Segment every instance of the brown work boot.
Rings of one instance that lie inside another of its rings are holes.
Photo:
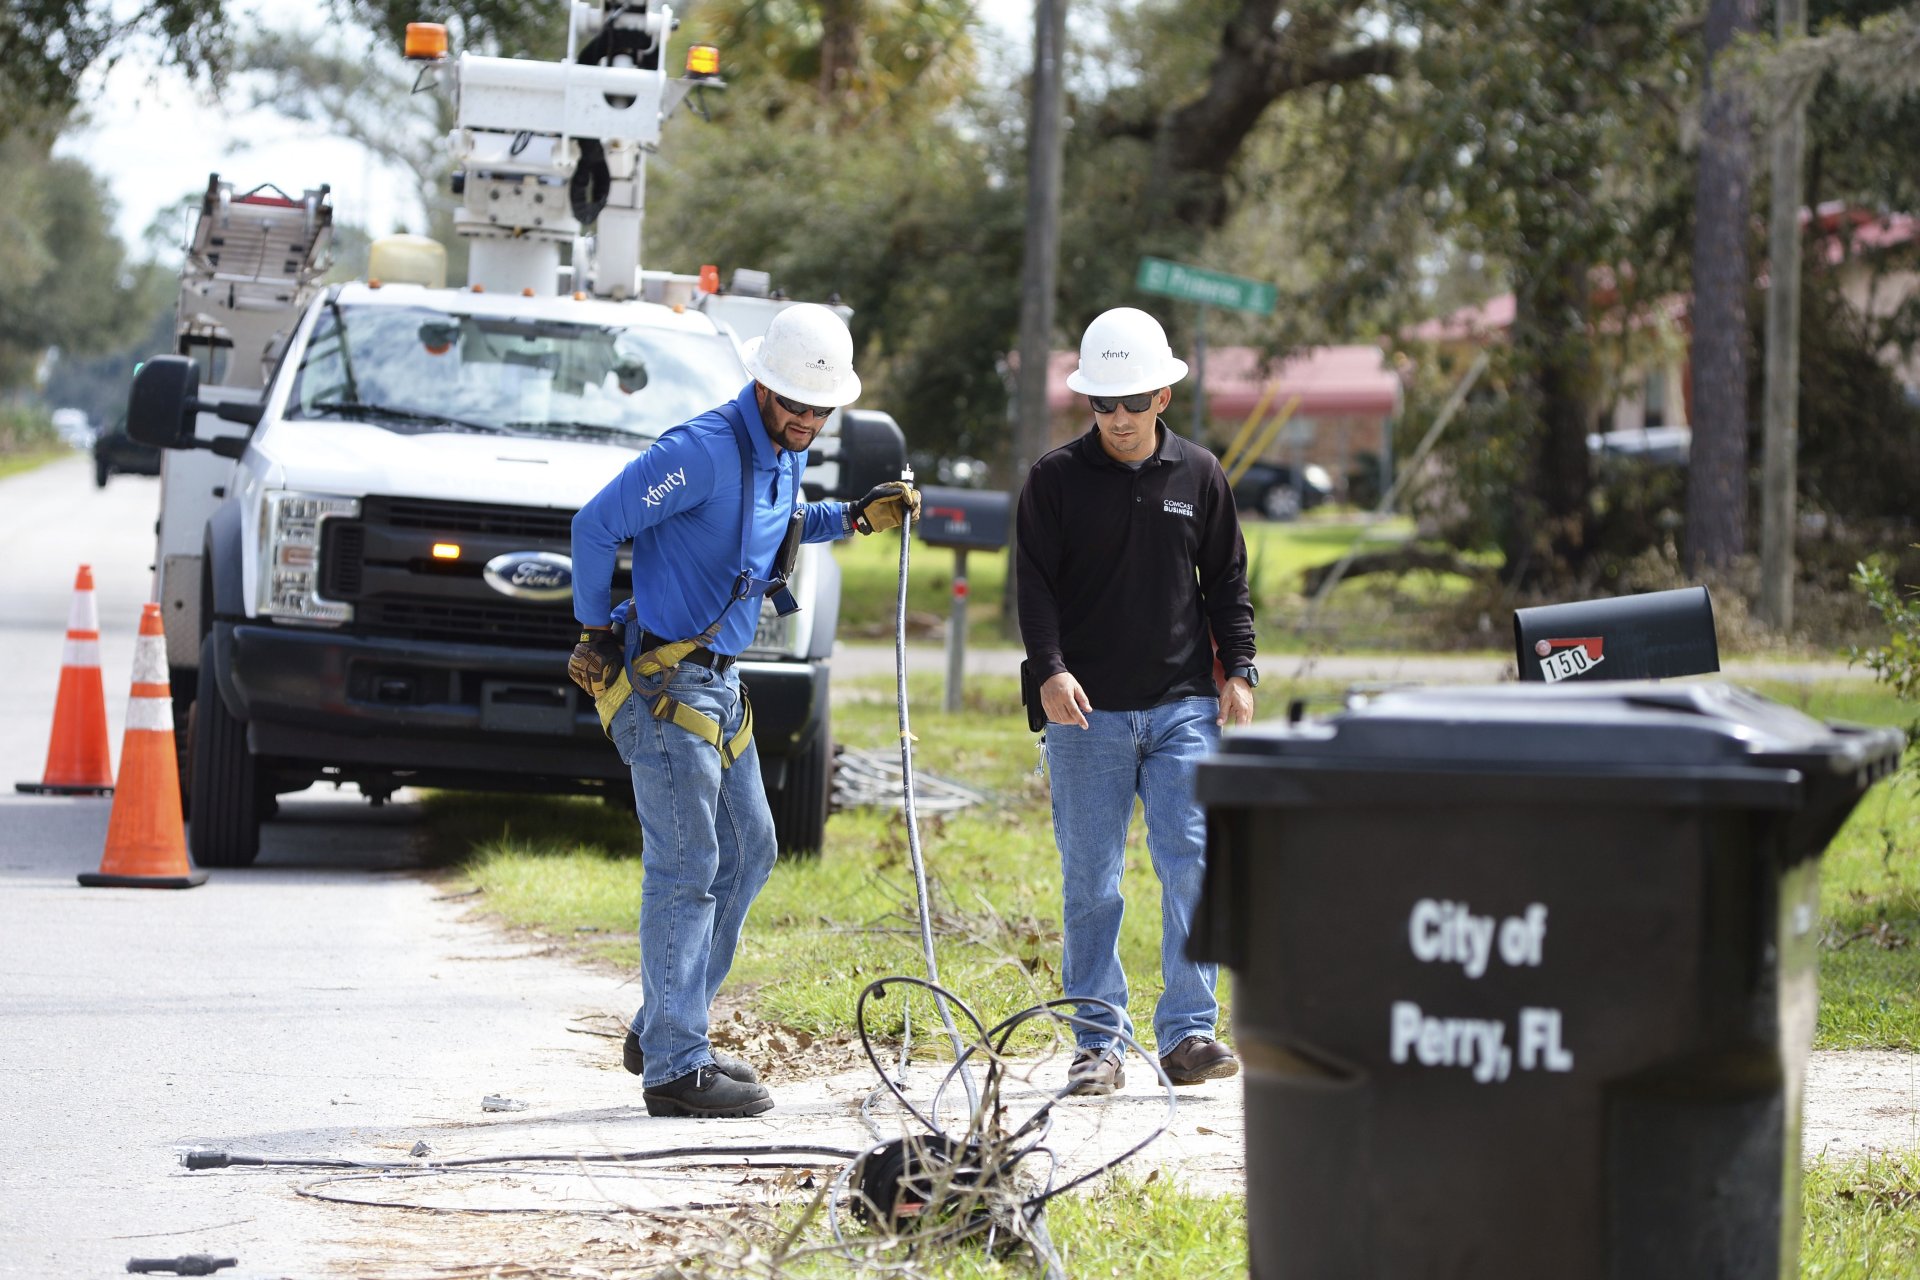
[[[1098,1096],[1111,1094],[1126,1085],[1121,1052],[1117,1047],[1110,1046],[1104,1049],[1081,1047],[1076,1049],[1068,1074],[1069,1094],[1082,1096]]]
[[[1209,1080],[1231,1077],[1239,1071],[1239,1060],[1228,1047],[1207,1036],[1196,1034],[1183,1038],[1173,1050],[1161,1056],[1159,1064],[1175,1085],[1200,1083]]]

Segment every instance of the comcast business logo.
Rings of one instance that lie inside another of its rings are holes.
[[[1164,499],[1163,504],[1163,512],[1189,518],[1193,518],[1195,512],[1191,503],[1169,499]]]

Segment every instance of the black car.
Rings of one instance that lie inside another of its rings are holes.
[[[1307,464],[1302,468],[1298,483],[1291,465],[1257,462],[1250,465],[1232,488],[1237,508],[1244,512],[1256,512],[1274,521],[1288,521],[1329,500],[1333,492],[1332,479],[1324,468],[1316,464]]]
[[[104,488],[113,473],[159,476],[161,468],[161,449],[132,440],[127,434],[124,414],[111,427],[99,433],[92,446],[96,487]]]

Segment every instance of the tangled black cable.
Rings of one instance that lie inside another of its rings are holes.
[[[1047,1202],[1117,1167],[1168,1131],[1177,1107],[1173,1085],[1156,1059],[1125,1031],[1125,1012],[1105,1001],[1056,998],[1020,1010],[989,1028],[959,996],[929,980],[900,975],[870,982],[857,999],[856,1020],[862,1048],[886,1090],[925,1132],[882,1142],[843,1169],[826,1204],[836,1249],[857,1257],[858,1246],[846,1236],[838,1215],[843,1190],[858,1185],[843,1196],[857,1218],[892,1230],[894,1242],[912,1247],[949,1243],[974,1236],[1004,1232],[1029,1246],[1048,1275],[1064,1275],[1040,1217]],[[1059,1155],[1046,1145],[1055,1105],[1072,1093],[1073,1081],[1050,1093],[1025,1119],[1013,1125],[1003,1118],[1007,1046],[1022,1026],[1043,1016],[1075,1029],[1101,1029],[1150,1065],[1167,1096],[1167,1112],[1160,1124],[1127,1149],[1058,1186]],[[886,998],[887,988],[897,984],[922,989],[961,1014],[977,1034],[947,1070],[924,1112],[880,1063],[868,1026],[868,1001]],[[977,1055],[986,1061],[985,1076],[963,1134],[949,1133],[938,1121],[944,1096]],[[1037,1187],[1019,1185],[1022,1166],[1030,1157],[1045,1157],[1049,1168]],[[1079,1011],[1081,1005],[1097,1006],[1113,1017],[1113,1026],[1094,1022]]]

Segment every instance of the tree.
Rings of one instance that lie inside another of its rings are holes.
[[[1747,549],[1748,439],[1746,298],[1753,285],[1749,259],[1749,199],[1752,175],[1752,118],[1742,88],[1725,75],[1716,78],[1714,63],[1740,37],[1756,30],[1758,0],[1709,0],[1704,28],[1706,61],[1702,76],[1701,141],[1697,165],[1692,307],[1693,431],[1687,504],[1687,564],[1692,571],[1724,571]]]
[[[9,177],[0,187],[0,390],[27,385],[49,348],[77,356],[97,352],[129,338],[148,318],[135,303],[141,291],[143,270],[128,263],[123,247],[112,231],[111,206],[98,179],[79,162],[49,158],[45,144],[22,132],[0,139],[0,167]]]
[[[1450,255],[1480,255],[1512,284],[1516,308],[1509,342],[1497,354],[1492,385],[1505,394],[1479,400],[1462,417],[1450,455],[1457,491],[1507,556],[1503,572],[1515,584],[1576,581],[1590,569],[1595,515],[1585,437],[1594,427],[1603,387],[1598,355],[1611,334],[1628,335],[1669,285],[1674,248],[1671,169],[1681,114],[1670,90],[1689,70],[1674,41],[1686,8],[1668,0],[1541,3],[1520,10],[1496,0],[1415,0],[1392,10],[1407,35],[1407,72],[1390,86],[1347,86],[1324,134],[1326,146],[1358,148],[1359,162],[1342,172],[1324,164],[1304,171],[1325,175],[1315,194],[1336,211],[1315,227],[1335,268],[1299,305],[1329,312],[1350,332],[1362,331],[1368,317],[1391,323],[1392,301],[1415,297],[1419,259],[1392,251],[1420,235],[1416,222]]]
[[[196,77],[219,66],[225,46],[225,14],[222,0],[154,0],[129,12],[104,0],[9,0],[0,18],[0,135],[19,124],[22,112],[40,110],[63,116],[77,104],[79,77],[98,62],[114,60],[136,38],[155,40],[165,61]]]

